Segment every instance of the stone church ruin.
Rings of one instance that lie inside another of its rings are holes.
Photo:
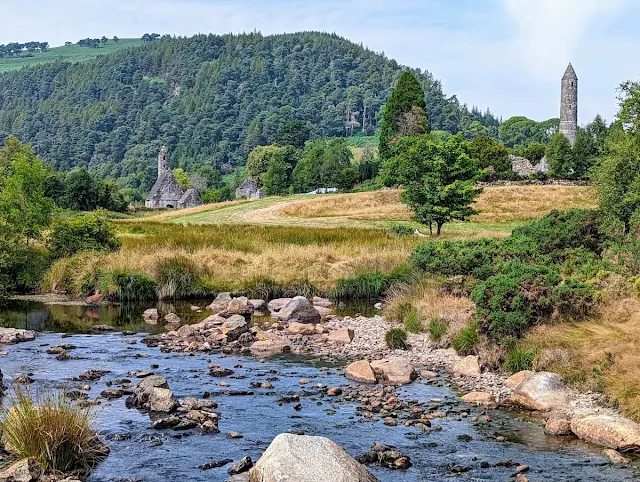
[[[197,191],[193,189],[186,189],[179,185],[173,173],[168,166],[168,151],[165,145],[160,150],[158,158],[158,178],[145,202],[145,207],[153,209],[170,208],[181,209],[199,206],[202,202]]]

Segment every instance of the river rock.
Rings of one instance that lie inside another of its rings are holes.
[[[559,410],[566,409],[569,405],[572,393],[566,386],[561,376],[557,374],[548,372],[537,372],[522,382],[512,394],[509,399],[513,403],[530,410],[547,411],[555,409]]]
[[[235,341],[244,333],[249,332],[249,326],[246,320],[242,315],[237,314],[228,318],[221,326],[221,330],[222,334],[226,336],[229,341]]]
[[[604,455],[609,458],[610,462],[613,464],[629,464],[631,460],[625,457],[615,450],[611,449],[606,449],[602,451]]]
[[[127,406],[149,411],[170,413],[175,411],[179,407],[179,403],[171,391],[165,378],[157,375],[152,375],[142,380],[136,387],[133,393],[127,400]]]
[[[406,357],[391,357],[386,359],[372,361],[370,365],[373,371],[379,380],[385,380],[395,384],[404,385],[409,384],[417,378],[417,374],[413,366]]]
[[[268,310],[273,313],[279,311],[292,301],[292,298],[277,298],[279,299],[274,299],[269,302],[268,305]]]
[[[259,299],[249,299],[249,303],[253,306],[254,310],[254,312],[263,312],[267,311],[268,307],[267,303],[265,300]]]
[[[618,415],[594,414],[583,416],[574,416],[571,422],[571,428],[573,433],[579,438],[591,443],[594,443],[625,452],[635,452],[640,451],[640,424]]]
[[[0,371],[0,396],[2,396],[4,392],[5,389],[6,391],[6,386],[3,385],[3,375],[1,369]]]
[[[42,473],[40,465],[36,458],[26,458],[14,463],[0,472],[0,482],[35,482],[39,480]]]
[[[293,322],[288,324],[287,329],[291,334],[310,335],[314,335],[316,332],[316,325],[304,323]]]
[[[172,391],[167,388],[152,388],[149,399],[149,411],[155,412],[172,413],[180,406]]]
[[[249,348],[252,354],[256,356],[270,356],[282,353],[289,352],[291,348],[290,342],[286,338],[275,336],[275,337],[267,339],[255,341]]]
[[[287,434],[280,434],[274,439],[250,473],[250,482],[279,482],[283,481],[326,482],[377,482],[378,480],[371,474],[365,468],[343,449],[332,441],[324,437]]]
[[[253,306],[246,297],[238,297],[240,298],[235,298],[229,301],[225,310],[219,313],[222,317],[228,318],[235,315],[240,315],[245,317],[249,317],[253,314],[254,310]]]
[[[340,344],[348,344],[352,342],[354,338],[355,334],[353,330],[349,328],[340,328],[330,332],[327,339],[328,341]]]
[[[167,324],[177,325],[181,324],[181,320],[179,316],[177,314],[173,313],[167,313],[169,314],[165,315],[164,320]]]
[[[144,321],[149,324],[157,324],[158,321],[160,317],[160,315],[157,309],[153,308],[154,309],[148,309],[143,312],[142,316]]]
[[[409,457],[398,451],[395,447],[385,445],[375,442],[370,451],[362,455],[357,458],[358,462],[369,465],[377,465],[391,469],[400,469],[405,470],[411,467],[412,464]]]
[[[467,376],[478,376],[481,374],[480,367],[477,356],[470,355],[458,361],[454,366],[453,369],[454,374],[458,375]]]
[[[313,305],[317,307],[331,308],[333,306],[333,302],[330,300],[325,298],[321,298],[316,296],[317,297],[313,297],[312,302]]]
[[[563,436],[572,434],[571,423],[571,415],[560,411],[556,411],[558,412],[553,412],[546,422],[545,425],[545,432],[550,433],[548,434]]]
[[[230,292],[223,292],[218,294],[214,301],[209,305],[206,308],[218,313],[226,310],[228,305],[232,299]]]
[[[312,305],[307,298],[300,296],[294,298],[278,312],[278,320],[282,322],[316,323],[321,322],[321,315]]]
[[[242,459],[231,467],[228,471],[228,475],[236,475],[248,472],[253,466],[253,462],[251,458],[247,456]]]
[[[511,375],[505,382],[505,386],[513,390],[514,390],[523,382],[532,376],[535,372],[528,370],[524,370]]]
[[[320,306],[316,306],[314,305],[315,310],[318,311],[318,312],[323,320],[335,314],[335,312],[333,309]]]
[[[193,327],[189,325],[183,325],[183,326],[179,328],[176,332],[178,337],[184,339],[188,339],[197,336],[197,333]]]
[[[346,367],[345,372],[345,377],[352,380],[362,383],[374,384],[377,383],[377,378],[371,366],[368,361],[364,360],[360,360],[352,363]]]
[[[489,408],[496,408],[497,404],[495,398],[491,393],[487,392],[483,392],[475,391],[476,392],[471,392],[463,396],[462,399],[464,402],[475,405],[483,406]]]
[[[5,344],[12,344],[31,341],[35,339],[36,335],[34,331],[11,328],[0,328],[0,345]]]

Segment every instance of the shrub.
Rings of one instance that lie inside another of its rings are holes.
[[[52,258],[56,259],[69,256],[82,251],[116,251],[121,245],[112,223],[100,212],[93,212],[73,219],[56,222],[53,226],[49,242],[49,248]]]
[[[514,347],[507,352],[507,356],[505,361],[503,364],[503,370],[514,373],[525,370],[531,370],[533,366],[534,360],[538,352],[534,348]]]
[[[526,265],[517,261],[513,261],[499,267],[497,274],[478,284],[472,294],[472,298],[476,305],[477,317],[480,323],[480,328],[495,340],[500,340],[509,337],[519,337],[529,327],[538,322],[548,319],[553,312],[556,299],[554,288],[560,283],[561,278],[556,271],[546,267],[531,265]]]
[[[34,246],[18,245],[14,245],[5,251],[1,249],[6,245],[0,246],[0,282],[7,291],[21,293],[34,291],[40,284],[49,263],[47,250]]]
[[[600,232],[597,216],[597,211],[585,209],[572,209],[565,211],[559,211],[555,210],[540,219],[514,229],[512,238],[528,238],[535,243],[540,253],[550,255],[556,258],[560,257],[565,249],[584,248],[593,252],[599,253],[602,249],[604,238]]]
[[[415,232],[411,225],[404,223],[392,223],[391,226],[391,231],[395,234],[399,236],[406,236],[411,235]]]
[[[582,320],[594,313],[597,304],[599,300],[599,293],[591,286],[571,278],[567,278],[563,283],[555,288],[554,294],[557,299],[556,304],[556,308],[559,314],[570,318],[576,321]]]
[[[466,356],[474,353],[475,348],[479,342],[478,325],[476,322],[472,322],[456,334],[452,340],[451,346],[455,349],[457,353],[463,356]]]
[[[193,261],[183,256],[176,256],[162,259],[157,262],[155,268],[155,277],[157,285],[158,294],[161,299],[172,298],[172,299],[187,298],[205,294],[203,285],[201,281],[198,269]]]
[[[400,349],[404,350],[408,349],[407,336],[406,331],[401,328],[392,328],[386,332],[385,336],[385,340],[388,347],[393,350],[396,349]]]
[[[432,319],[429,324],[429,331],[430,339],[436,342],[440,340],[446,333],[449,327],[449,323],[445,320],[441,319]]]
[[[412,306],[407,313],[404,318],[404,326],[407,332],[412,333],[419,333],[423,331],[423,328],[419,312],[416,308]]]
[[[427,242],[417,247],[412,254],[411,259],[415,266],[429,273],[446,276],[465,275],[471,275],[483,279],[491,275],[491,253],[495,252],[500,246],[499,241],[484,239],[479,240]]]
[[[20,458],[35,457],[44,471],[81,475],[88,475],[91,471],[108,453],[109,449],[100,442],[92,425],[94,420],[93,413],[88,409],[77,408],[62,395],[44,395],[36,403],[28,393],[17,391],[13,406],[5,410],[0,417],[0,427],[3,433]]]

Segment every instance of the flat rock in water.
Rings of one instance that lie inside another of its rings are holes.
[[[559,410],[566,409],[569,405],[571,399],[572,393],[566,386],[561,376],[557,374],[548,372],[536,372],[519,385],[517,389],[512,393],[509,399],[512,403],[519,405],[527,409],[540,411]]]
[[[554,435],[560,435],[560,436],[572,434],[571,423],[571,415],[567,413],[559,412],[553,412],[547,420],[545,424],[545,432]]]
[[[379,482],[373,475],[342,448],[327,438],[302,435],[280,434],[272,442],[250,473],[250,481],[255,482],[277,482],[281,481],[302,482]]]
[[[385,380],[395,384],[405,385],[410,383],[417,378],[417,374],[413,366],[406,357],[391,357],[386,359],[372,361],[370,365],[378,379]]]
[[[291,346],[289,341],[283,337],[277,337],[278,339],[269,339],[256,341],[249,347],[252,354],[259,356],[269,356],[281,353],[285,353],[291,351]]]
[[[31,341],[35,339],[36,335],[34,331],[11,328],[0,328],[0,344],[12,344]]]
[[[310,335],[314,335],[316,332],[316,325],[312,324],[293,322],[288,324],[287,329],[291,334]]]
[[[487,392],[471,392],[463,396],[462,399],[464,402],[475,405],[483,406],[489,408],[496,408],[497,404],[495,398],[491,393]]]
[[[268,310],[273,313],[273,312],[277,312],[281,310],[283,308],[290,302],[291,302],[292,298],[278,298],[271,300],[268,304]]]
[[[226,336],[229,341],[235,341],[244,333],[249,332],[249,325],[244,317],[240,315],[236,314],[228,318],[221,326],[221,330],[222,334]]]
[[[352,380],[362,383],[375,384],[377,383],[377,378],[371,366],[368,361],[364,360],[360,360],[352,363],[346,367],[345,372],[345,377]]]
[[[348,344],[352,342],[354,338],[355,334],[353,330],[348,328],[340,328],[330,332],[327,339],[328,341],[340,344]]]
[[[597,444],[625,452],[636,452],[640,451],[640,424],[618,415],[592,414],[584,416],[574,416],[571,422],[571,428],[574,434],[579,438],[588,442]]]
[[[278,312],[278,320],[282,322],[316,323],[321,322],[321,315],[314,307],[306,297],[298,296],[294,298]]]

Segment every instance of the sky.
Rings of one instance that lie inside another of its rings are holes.
[[[333,32],[384,54],[402,64],[429,71],[440,80],[447,95],[456,95],[461,102],[489,110],[505,119],[514,115],[524,115],[538,121],[559,116],[560,80],[568,63],[572,62],[579,78],[579,116],[581,125],[599,114],[612,121],[617,109],[616,90],[621,81],[640,79],[640,30],[636,27],[640,14],[640,0],[259,0],[64,0],[64,4],[53,0],[31,0],[28,12],[19,1],[0,0],[0,43],[34,41],[47,41],[53,46],[88,37],[138,37],[147,32],[185,36],[200,33],[237,33],[257,30],[265,34],[311,30]]]

